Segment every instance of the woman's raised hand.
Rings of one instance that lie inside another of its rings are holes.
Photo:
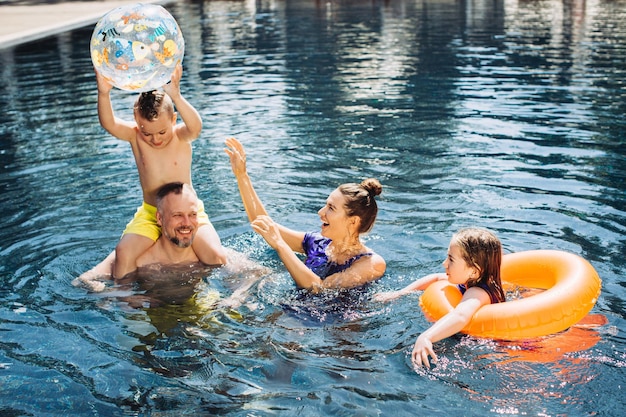
[[[237,176],[246,172],[246,156],[244,148],[242,144],[235,138],[231,137],[225,141],[227,148],[224,149],[226,153],[230,159],[231,167],[235,176]]]

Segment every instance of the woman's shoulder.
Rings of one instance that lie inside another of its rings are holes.
[[[382,256],[372,251],[371,260],[373,268],[377,273],[377,275],[381,276],[385,273],[386,269],[386,262]]]
[[[366,246],[365,248],[365,252],[362,254],[368,256],[371,260],[371,262],[378,264],[386,265],[386,262],[382,256],[370,248]]]
[[[371,273],[372,277],[378,278],[385,274],[386,268],[386,262],[383,257],[375,252],[368,248],[367,247],[367,251],[360,254],[353,258],[352,267],[362,268],[365,266]]]

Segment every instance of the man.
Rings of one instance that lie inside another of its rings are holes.
[[[175,299],[183,299],[190,297],[195,290],[195,283],[199,282],[201,274],[190,280],[188,274],[191,270],[176,269],[176,265],[181,266],[200,263],[199,258],[191,246],[198,227],[197,217],[199,201],[191,185],[175,182],[162,186],[157,192],[157,222],[162,230],[162,234],[155,244],[137,258],[137,278],[140,285],[145,291],[144,296],[151,294],[150,305],[159,305],[158,301],[171,303]],[[265,274],[270,271],[249,260],[246,256],[231,250],[226,250],[229,260],[225,271],[238,277],[235,284],[236,288],[233,294],[219,303],[221,307],[237,308],[247,296],[248,289]],[[151,265],[157,273],[150,273]]]
[[[173,182],[164,185],[158,189],[156,200],[156,220],[163,233],[152,246],[136,259],[136,272],[116,281],[119,286],[136,282],[144,292],[143,296],[126,297],[125,301],[134,306],[149,302],[150,306],[188,299],[194,292],[196,283],[207,273],[192,246],[194,238],[199,227],[197,219],[200,201],[190,185],[180,182]],[[251,261],[243,254],[224,248],[230,261],[224,268],[225,274],[237,277],[232,284],[236,287],[234,293],[219,305],[234,308],[246,298],[248,289],[263,276],[269,272],[269,270]],[[80,277],[74,280],[73,285],[83,285],[93,291],[103,291],[106,285],[99,279],[84,279]],[[194,264],[200,268],[186,268]]]
[[[162,236],[146,251],[137,258],[136,267],[151,265],[185,265],[201,263],[192,246],[193,241],[199,227],[198,220],[198,213],[200,201],[192,187],[181,182],[173,182],[164,185],[157,190],[156,205],[157,209],[156,216],[158,226],[162,228]],[[72,281],[74,286],[82,285],[93,291],[98,292],[104,290],[105,284],[101,279],[110,277],[89,276],[84,274]],[[121,282],[136,280],[136,274],[129,274]]]
[[[155,244],[137,258],[137,267],[153,264],[189,264],[201,262],[192,248],[192,243],[198,229],[198,219],[199,201],[195,192],[190,185],[179,182],[164,184],[157,192],[157,211],[156,215],[157,223],[161,228],[162,235]]]

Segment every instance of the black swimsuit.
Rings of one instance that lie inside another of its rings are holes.
[[[490,298],[491,302],[491,304],[495,304],[500,302],[500,301],[496,293],[489,288],[486,284],[479,284],[476,286],[486,291]],[[465,284],[458,284],[457,286],[463,295],[466,292],[467,288]]]

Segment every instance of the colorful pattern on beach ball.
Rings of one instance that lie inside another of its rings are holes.
[[[95,67],[112,85],[123,90],[142,92],[157,89],[170,81],[172,73],[178,63],[182,62],[184,51],[184,40],[180,29],[175,19],[162,6],[140,3],[116,8],[105,14],[95,26],[90,43],[91,58]]]

